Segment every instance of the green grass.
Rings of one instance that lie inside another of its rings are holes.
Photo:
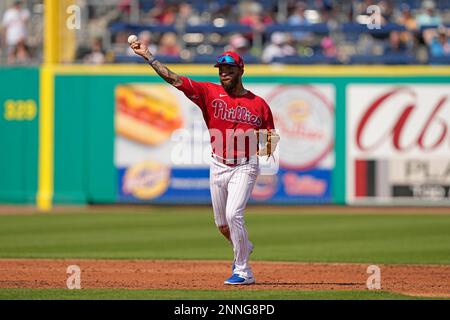
[[[16,215],[0,215],[0,258],[99,258],[134,259],[232,259],[231,248],[215,228],[211,210],[207,208],[161,208],[148,208],[148,213],[128,211],[109,213],[92,211],[84,213]],[[415,214],[387,215],[389,209],[382,209],[384,214],[341,214],[318,212],[298,215],[280,208],[269,214],[267,208],[250,208],[245,215],[250,237],[256,247],[252,260],[319,262],[444,264],[450,264],[450,215]],[[417,299],[409,296],[380,291],[319,291],[219,290],[215,291],[199,290],[164,290],[88,289],[78,290],[56,289],[0,289],[0,299],[172,299],[180,300],[227,299],[270,299],[307,300],[342,299],[348,300],[363,299]]]
[[[103,258],[134,259],[231,259],[232,253],[228,244],[215,228],[211,210],[207,208],[151,208],[148,213],[121,212],[108,214],[95,212],[66,214],[6,215],[0,216],[0,258]],[[258,207],[247,210],[246,221],[250,236],[256,247],[252,260],[261,260],[317,262],[390,263],[450,264],[450,215],[424,215],[336,214],[320,213],[296,215],[283,213],[282,207],[272,214],[260,214]]]
[[[17,300],[23,299],[30,300],[51,300],[80,299],[87,300],[91,299],[120,300],[128,299],[137,300],[214,300],[262,300],[266,299],[273,300],[341,300],[396,299],[418,299],[420,298],[380,291],[295,291],[241,290],[214,291],[208,290],[149,290],[103,289],[99,290],[93,289],[79,290],[57,289],[0,289],[0,299]]]

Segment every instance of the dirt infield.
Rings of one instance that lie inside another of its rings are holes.
[[[66,270],[69,265],[78,265],[81,269],[81,286],[86,289],[91,288],[159,289],[195,289],[232,290],[237,288],[223,285],[223,281],[230,275],[230,263],[225,261],[169,261],[147,260],[31,260],[6,259],[0,261],[0,288],[66,288],[67,277]],[[366,281],[369,276],[366,272],[369,265],[359,264],[342,264],[270,262],[252,262],[257,284],[240,289],[251,290],[367,290]],[[418,296],[450,297],[450,265],[379,265],[381,272],[381,290]]]

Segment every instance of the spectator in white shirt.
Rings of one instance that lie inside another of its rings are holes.
[[[22,1],[15,1],[12,7],[6,10],[3,16],[2,22],[2,26],[5,31],[5,42],[7,47],[8,55],[8,63],[15,63],[16,59],[17,46],[22,46],[26,44],[27,32],[27,22],[30,17],[30,13],[28,9],[22,7]]]
[[[271,36],[271,42],[263,51],[261,59],[264,63],[271,63],[274,58],[279,58],[296,55],[296,50],[290,43],[289,35],[285,33],[279,32],[274,32]]]
[[[102,39],[100,38],[94,38],[91,42],[91,47],[89,51],[85,54],[83,58],[83,62],[87,64],[103,64],[106,62],[106,58],[105,53],[102,46]]]
[[[442,18],[437,13],[435,9],[435,5],[434,1],[430,0],[426,0],[422,2],[422,8],[423,12],[417,16],[417,22],[419,26],[419,27],[432,25],[430,26],[437,26],[441,24],[442,22]]]

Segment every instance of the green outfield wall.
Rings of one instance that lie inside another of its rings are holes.
[[[0,105],[1,109],[0,130],[0,203],[34,203],[37,189],[37,164],[38,142],[39,80],[39,68],[8,68],[2,67],[0,73]]]
[[[117,201],[118,187],[117,171],[114,163],[115,141],[114,119],[115,103],[114,91],[118,85],[132,83],[164,84],[148,66],[67,67],[60,66],[54,69],[54,112],[53,201],[57,204],[112,203]],[[450,69],[434,67],[326,67],[277,67],[256,66],[247,68],[244,80],[247,85],[329,85],[333,87],[334,122],[334,164],[331,187],[332,203],[343,204],[349,201],[347,183],[351,180],[352,202],[363,193],[358,189],[371,175],[362,177],[363,182],[357,181],[360,173],[349,175],[348,170],[349,165],[348,154],[353,157],[351,161],[358,161],[361,153],[350,153],[348,143],[354,140],[346,125],[348,120],[353,118],[347,111],[349,87],[353,88],[356,96],[361,91],[379,87],[379,92],[375,90],[370,97],[374,101],[390,85],[393,89],[404,87],[409,92],[401,104],[412,103],[423,109],[433,109],[439,101],[425,105],[428,98],[441,96],[444,101],[439,111],[443,115],[424,113],[424,117],[430,119],[429,123],[418,125],[430,127],[422,140],[430,146],[440,138],[448,143],[441,143],[436,154],[436,161],[445,161],[450,144],[449,134],[444,132],[443,125],[447,128],[449,116],[443,120],[449,101]],[[34,203],[38,186],[38,160],[39,68],[2,68],[0,75],[0,103],[2,110],[0,121],[0,172],[0,203]],[[173,66],[173,70],[183,75],[189,75],[195,80],[216,82],[215,69],[204,66]],[[395,158],[397,154],[386,151],[360,156],[368,161]],[[417,183],[428,184],[432,181],[443,188],[444,192],[450,183],[447,178],[428,180],[423,178]],[[427,158],[431,150],[422,150],[410,156],[403,153],[400,158]],[[369,183],[361,200],[371,200],[376,199],[376,194],[369,194],[374,187]],[[398,189],[408,183],[409,176],[401,180],[398,176],[391,186]],[[406,131],[410,130],[418,120],[411,117],[410,123],[404,126]],[[356,111],[359,107],[356,100],[352,106],[356,119],[359,115]],[[426,86],[440,88],[429,92]],[[409,140],[407,131],[402,139]],[[386,137],[390,134],[390,126],[386,131]],[[402,180],[399,188],[395,182]],[[448,194],[442,199],[447,201]]]

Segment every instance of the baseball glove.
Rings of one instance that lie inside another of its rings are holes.
[[[257,129],[259,130],[255,130],[257,138],[258,146],[263,146],[260,148],[258,148],[257,155],[259,156],[263,156],[267,155],[268,157],[272,156],[277,146],[280,139],[280,137],[276,130],[268,129]]]

